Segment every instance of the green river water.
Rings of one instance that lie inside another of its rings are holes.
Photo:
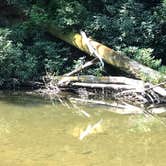
[[[0,94],[0,166],[166,166],[166,117],[149,117],[141,115],[119,115],[111,112],[105,107],[90,105],[80,107],[76,106],[67,107],[58,102],[53,103],[47,100],[22,93],[1,93]],[[87,129],[89,125],[92,129],[88,134],[83,136],[83,134]],[[88,117],[79,110],[84,110],[89,117]]]

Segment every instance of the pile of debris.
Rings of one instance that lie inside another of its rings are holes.
[[[118,77],[108,76],[98,77],[90,75],[85,75],[87,76],[54,76],[47,78],[47,85],[46,83],[47,94],[56,94],[63,91],[67,92],[71,92],[76,94],[80,96],[81,98],[92,99],[112,99],[117,101],[126,102],[135,105],[142,105],[161,104],[165,104],[166,102],[166,90],[161,86],[166,83],[165,82],[155,85],[149,83],[145,83],[144,81],[130,78],[122,77]]]

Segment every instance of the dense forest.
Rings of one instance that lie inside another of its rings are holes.
[[[49,24],[53,24],[64,33],[73,32],[80,32],[81,29],[89,36],[97,41],[106,45],[115,50],[124,52],[129,57],[141,63],[165,74],[166,72],[166,58],[165,54],[166,50],[166,0],[99,0],[95,1],[91,0],[5,0],[0,3],[0,87],[6,86],[10,87],[14,84],[19,84],[27,80],[37,80],[48,72],[49,73],[54,73],[57,75],[61,75],[73,69],[89,58],[83,53],[72,46],[56,38],[49,33],[48,28]],[[102,75],[115,75],[118,69],[112,69],[111,72],[106,64],[105,66],[105,70],[102,71],[99,64],[85,72],[85,74]]]

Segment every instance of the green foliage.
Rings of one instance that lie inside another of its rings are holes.
[[[165,58],[166,46],[166,6],[164,2],[162,3],[159,1],[155,1],[155,3],[151,4],[150,1],[146,1],[146,4],[144,1],[132,0],[127,0],[109,1],[105,0],[107,1],[103,1],[101,7],[97,8],[95,12],[91,12],[87,18],[84,25],[84,29],[91,35],[95,38],[104,43],[117,50],[121,50],[125,48],[135,47],[142,48],[153,48],[152,56],[162,60],[162,64],[166,64],[166,56]],[[148,3],[151,8],[147,7]],[[95,2],[93,6],[97,5]]]
[[[71,64],[67,62],[69,62],[70,54],[70,48],[68,47],[64,47],[64,43],[60,42],[56,43],[57,44],[53,43],[47,42],[49,43],[44,43],[45,48],[44,46],[45,57],[43,62],[45,70],[55,74],[58,75],[62,74],[68,71],[71,67],[68,66]],[[41,47],[41,45],[38,46]]]
[[[73,68],[75,69],[84,64],[85,62],[85,57],[81,57],[76,60],[74,60],[74,64]]]
[[[19,6],[25,8],[29,7],[33,1],[34,0],[4,0],[4,4],[5,3],[8,5]]]
[[[102,76],[103,72],[103,68],[101,66],[100,62],[98,63],[96,64],[98,65],[92,66],[89,68],[80,72],[82,73],[80,74],[87,75]],[[73,69],[75,69],[79,67],[85,63],[86,61],[86,57],[84,56],[82,57],[81,57],[75,60],[74,61]]]
[[[87,12],[85,7],[81,5],[81,4],[79,1],[75,0],[61,0],[59,1],[55,0],[51,0],[45,3],[43,2],[38,1],[38,3],[35,3],[39,6],[33,5],[33,6],[38,9],[36,13],[36,9],[31,11],[30,10],[30,15],[37,15],[34,17],[30,17],[34,20],[39,20],[42,22],[46,17],[43,18],[43,15],[46,15],[48,20],[55,24],[58,27],[64,30],[75,28],[79,29],[82,25],[82,21],[84,21],[87,16]],[[44,11],[46,12],[44,14],[43,10]],[[42,11],[42,12],[38,12],[38,11]],[[38,15],[35,14],[38,13]],[[42,14],[39,14],[40,13]]]
[[[77,1],[70,2],[66,1],[66,2],[64,1],[61,5],[60,3],[60,8],[56,10],[55,22],[59,24],[56,24],[61,28],[68,28],[78,26],[80,27],[81,23],[82,25],[82,21],[84,18],[85,11],[86,11],[84,7]]]
[[[166,66],[161,66],[159,69],[160,72],[166,75]]]
[[[31,31],[26,27],[21,25],[20,27],[18,26],[13,29],[0,29],[0,73],[1,85],[5,80],[14,79],[18,79],[19,81],[23,81],[33,79],[45,74],[46,71],[53,72],[57,74],[61,74],[67,70],[70,65],[68,63],[70,56],[70,48],[65,46],[63,42],[49,40],[42,31],[38,32],[39,31]]]
[[[32,24],[34,24],[40,26],[44,24],[47,24],[48,20],[48,16],[47,13],[45,13],[44,9],[41,8],[36,5],[33,5],[31,11],[29,15],[31,19],[32,20],[30,20]]]
[[[143,48],[139,49],[138,47],[130,47],[123,50],[123,51],[128,55],[137,61],[141,63],[154,69],[158,69],[161,65],[161,59],[158,60],[153,57],[155,56],[152,56],[153,49],[149,48]]]
[[[85,74],[89,75],[93,75],[99,77],[103,75],[104,74],[103,69],[101,66],[102,65],[98,63],[97,65],[88,69]]]
[[[1,85],[3,79],[4,81],[10,78],[16,78],[20,79],[21,78],[23,80],[28,78],[33,75],[34,75],[35,70],[34,69],[36,63],[36,59],[27,52],[23,51],[23,45],[20,43],[14,43],[11,40],[7,39],[7,37],[11,32],[7,29],[4,30],[0,29],[0,70]]]

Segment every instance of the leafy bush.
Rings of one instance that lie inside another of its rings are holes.
[[[11,40],[7,39],[8,36],[11,32],[7,29],[4,30],[0,29],[0,66],[1,70],[0,71],[0,75],[1,79],[17,78],[23,80],[32,77],[33,74],[34,76],[35,70],[36,61],[35,57],[31,56],[28,52],[23,50],[23,45],[20,43],[15,43]]]
[[[166,66],[161,66],[159,69],[159,71],[163,73],[164,74],[166,74]]]
[[[154,56],[152,56],[153,49],[149,48],[142,48],[140,49],[136,47],[130,47],[123,50],[123,51],[128,55],[137,61],[141,63],[154,69],[159,69],[159,68],[161,65],[161,59],[155,59]]]
[[[32,31],[26,27],[21,25],[11,29],[0,29],[0,76],[1,80],[6,80],[13,78],[14,79],[18,79],[19,81],[23,81],[33,79],[45,74],[46,71],[53,72],[57,74],[61,74],[65,72],[70,69],[71,60],[70,56],[71,54],[70,47],[67,47],[63,42],[52,40],[45,36],[45,33],[41,31],[40,32],[32,30]]]

